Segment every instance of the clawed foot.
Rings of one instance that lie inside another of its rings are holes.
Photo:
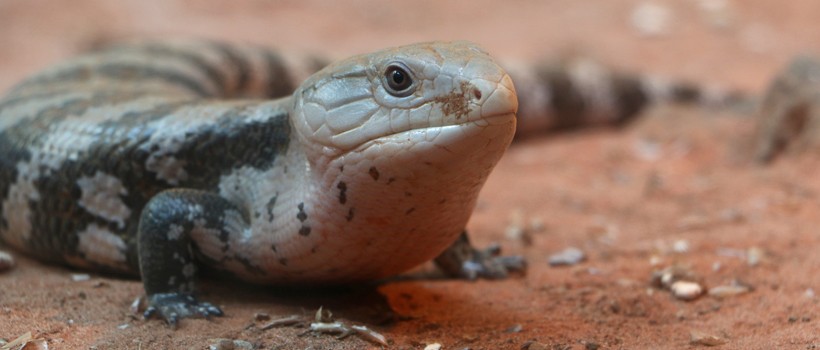
[[[471,259],[463,261],[461,268],[461,277],[472,280],[477,278],[494,279],[499,279],[506,278],[510,272],[522,271],[526,269],[526,260],[521,256],[500,256],[501,249],[499,245],[494,244],[482,250],[473,249],[473,255]]]
[[[146,310],[143,315],[146,319],[156,316],[164,320],[175,329],[180,318],[201,317],[208,318],[211,316],[222,316],[223,312],[220,308],[207,302],[199,302],[196,298],[191,295],[179,293],[158,293],[148,297],[149,306]]]
[[[506,278],[510,272],[524,271],[526,268],[526,260],[521,256],[500,256],[501,249],[499,245],[495,244],[482,250],[478,250],[471,245],[467,236],[464,232],[458,240],[435,260],[438,266],[447,274],[451,276],[472,280],[479,278],[492,279],[497,279]]]

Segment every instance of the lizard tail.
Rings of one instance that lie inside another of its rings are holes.
[[[661,103],[673,103],[695,105],[713,108],[744,108],[750,101],[744,94],[715,87],[708,87],[656,77],[615,70],[589,58],[572,58],[534,66],[508,64],[507,69],[514,81],[519,98],[518,123],[516,137],[521,138],[546,132],[594,126],[615,126],[624,125],[633,120],[648,106]]]

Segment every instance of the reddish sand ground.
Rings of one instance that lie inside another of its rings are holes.
[[[469,228],[479,246],[499,241],[509,253],[524,254],[531,262],[527,276],[501,281],[412,280],[330,291],[287,291],[213,280],[202,283],[207,298],[223,306],[228,316],[212,320],[185,320],[179,330],[171,330],[159,321],[143,321],[129,311],[129,303],[143,291],[139,282],[94,275],[88,281],[72,282],[72,270],[41,264],[14,252],[18,266],[0,276],[0,338],[10,340],[27,332],[48,342],[51,349],[204,349],[216,338],[243,339],[263,349],[357,349],[380,348],[356,336],[339,340],[331,336],[305,334],[305,328],[287,327],[260,330],[253,316],[261,311],[276,319],[295,314],[308,321],[320,305],[346,323],[365,325],[385,335],[394,349],[423,349],[427,344],[440,343],[446,349],[630,349],[704,347],[690,342],[693,332],[714,336],[725,342],[721,349],[820,349],[820,253],[820,178],[814,177],[820,167],[817,154],[790,155],[767,167],[753,164],[748,153],[755,121],[746,114],[658,106],[645,112],[639,122],[621,130],[597,130],[547,136],[514,145],[489,180]],[[529,61],[569,49],[590,53],[616,66],[760,93],[776,70],[798,52],[820,52],[820,2],[811,0],[781,1],[748,0],[656,1],[670,16],[657,36],[642,34],[629,20],[641,1],[420,1],[382,8],[379,1],[252,1],[228,3],[215,1],[74,1],[0,0],[0,90],[27,75],[102,40],[131,36],[199,36],[260,43],[295,50],[306,50],[342,56],[409,42],[438,39],[466,39],[478,42],[498,57]],[[705,296],[688,303],[650,286],[651,271],[675,264],[686,266],[708,288],[739,281],[753,288],[752,292],[723,299]],[[516,217],[542,222],[543,229],[533,231],[531,246],[503,234]],[[571,245],[585,251],[588,260],[573,267],[549,267],[548,256]],[[724,3],[726,10],[704,10]],[[760,262],[749,264],[749,252]]]

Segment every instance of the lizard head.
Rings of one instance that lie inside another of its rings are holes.
[[[476,152],[490,139],[495,139],[502,153],[512,137],[518,104],[512,80],[485,51],[468,42],[432,42],[399,47],[354,57],[334,63],[307,79],[295,93],[294,128],[324,158],[335,158],[377,147],[392,147],[418,149],[425,146],[444,148],[454,152]]]
[[[509,76],[486,52],[467,42],[440,43],[436,42],[405,46],[354,57],[331,65],[309,78],[294,94],[291,124],[308,163],[311,197],[305,205],[313,208],[312,229],[320,235],[332,235],[346,238],[324,241],[323,249],[334,252],[333,258],[349,261],[343,270],[335,270],[324,277],[329,280],[379,278],[400,272],[436,256],[452,243],[465,227],[476,203],[480,189],[510,143],[514,134],[518,104],[515,89]]]

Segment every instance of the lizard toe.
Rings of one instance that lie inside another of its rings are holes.
[[[165,320],[171,326],[176,328],[180,319],[185,318],[208,318],[211,316],[223,316],[224,314],[220,308],[208,302],[200,302],[192,295],[181,293],[160,293],[149,296],[149,305],[144,314],[145,319],[155,316]]]

